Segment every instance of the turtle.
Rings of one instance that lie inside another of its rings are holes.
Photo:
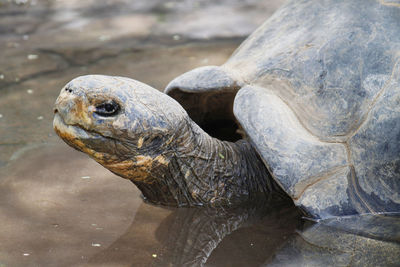
[[[166,87],[163,93],[145,84],[125,77],[90,75],[75,78],[62,89],[55,105],[54,128],[58,135],[71,146],[86,153],[115,174],[131,180],[142,192],[145,199],[153,203],[182,206],[213,205],[229,205],[242,202],[257,196],[268,197],[272,192],[281,190],[310,218],[319,219],[369,213],[400,213],[400,4],[395,1],[354,0],[290,1],[279,9],[246,39],[222,66],[205,66],[193,69],[173,79]]]

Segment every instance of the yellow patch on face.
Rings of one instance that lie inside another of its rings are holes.
[[[148,156],[138,155],[140,156],[136,156],[136,164],[141,165],[147,165],[145,166],[152,164],[153,160],[154,159],[149,156]]]
[[[171,137],[167,140],[165,144],[168,145],[173,141],[175,137],[173,136]]]
[[[135,159],[131,160],[126,160],[121,162],[111,163],[104,164],[105,167],[114,172],[120,175],[125,178],[135,181],[142,182],[150,184],[155,181],[151,174],[152,166],[153,168],[154,159],[149,156],[140,155],[135,157]]]
[[[148,156],[140,155],[135,157],[135,159],[131,160],[127,160],[122,162],[104,165],[109,169],[116,173],[120,174],[122,176],[131,180],[146,183],[151,184],[155,182],[155,178],[151,174],[153,168],[160,164],[164,165],[168,165],[168,161],[164,157],[160,155],[154,158]]]
[[[169,162],[164,156],[160,155],[154,158],[144,155],[139,155],[132,159],[121,161],[114,155],[99,153],[94,150],[89,148],[80,140],[75,128],[72,126],[65,125],[60,118],[56,118],[54,122],[54,128],[56,132],[66,143],[87,154],[93,158],[99,163],[111,171],[127,179],[150,184],[154,183],[156,180],[151,174],[153,168],[161,165],[166,166]],[[138,144],[144,142],[139,139]]]
[[[92,121],[92,120],[88,115],[89,108],[85,105],[80,100],[76,100],[75,103],[76,103],[76,107],[74,111],[75,115],[82,125],[91,125]]]
[[[138,141],[137,147],[140,149],[142,147],[144,139],[143,137],[140,137]]]
[[[191,195],[193,199],[197,199],[198,197],[198,193],[194,191],[191,193]]]
[[[103,165],[103,158],[104,158],[103,154],[97,152],[91,149],[87,148],[83,142],[79,140],[77,136],[74,133],[72,126],[67,126],[63,124],[58,123],[54,125],[54,129],[58,136],[65,141],[65,142],[87,154],[92,157],[101,164]]]
[[[185,174],[185,178],[188,178],[189,177],[191,173],[190,170],[187,170]]]
[[[160,155],[155,158],[154,159],[154,160],[163,165],[168,165],[168,161],[161,155]]]
[[[104,165],[106,167],[110,170],[120,175],[125,178],[136,181],[148,183],[152,183],[148,179],[150,176],[150,171],[151,163],[152,162],[148,163],[143,162],[138,164],[137,162],[134,162],[130,160],[125,160],[125,161],[113,163],[109,163]]]
[[[57,99],[55,105],[60,111],[63,115],[63,120],[66,124],[73,125],[78,124],[85,128],[89,128],[92,124],[92,120],[90,116],[94,111],[92,107],[82,99],[79,96],[71,94],[61,93]]]

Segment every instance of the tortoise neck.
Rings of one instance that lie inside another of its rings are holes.
[[[235,202],[241,202],[263,195],[268,194],[271,190],[271,178],[265,166],[254,149],[248,141],[243,139],[235,142],[222,141],[216,138],[211,137],[198,126],[193,123],[192,130],[194,137],[193,143],[197,145],[191,154],[193,157],[187,162],[183,162],[183,165],[196,166],[190,170],[192,174],[188,176],[187,180],[198,185],[199,179],[208,185],[204,188],[193,188],[199,197],[201,195],[201,201],[212,205],[227,204],[231,204]],[[188,150],[186,154],[191,153]]]
[[[175,143],[174,148],[169,150],[169,155],[163,155],[169,160],[167,169],[152,171],[156,182],[151,184],[136,184],[142,192],[145,198],[151,202],[178,206],[229,205],[253,199],[260,196],[264,197],[272,190],[273,182],[265,166],[252,146],[245,140],[240,140],[234,143],[219,140],[210,136],[190,120],[183,128],[179,130],[180,134]]]

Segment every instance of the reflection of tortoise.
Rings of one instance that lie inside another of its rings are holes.
[[[247,39],[224,65],[198,68],[178,77],[168,85],[166,92],[180,103],[183,108],[173,99],[139,82],[122,77],[90,76],[80,77],[70,82],[61,92],[56,104],[55,130],[67,143],[88,154],[111,171],[134,182],[150,201],[167,204],[188,205],[228,202],[272,189],[265,165],[276,182],[308,215],[316,218],[373,212],[400,212],[400,64],[400,5],[393,2],[355,0],[343,1],[292,1],[276,13]],[[247,137],[234,143],[210,137],[202,128],[211,134],[222,139],[235,127],[235,117]]]

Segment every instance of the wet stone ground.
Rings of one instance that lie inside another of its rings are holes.
[[[308,226],[301,220],[299,212],[289,203],[283,203],[273,200],[231,210],[177,209],[154,206],[143,202],[137,189],[128,181],[114,175],[87,157],[64,144],[52,131],[53,104],[62,86],[75,77],[87,74],[101,74],[127,76],[141,81],[161,90],[173,77],[198,66],[222,64],[246,36],[250,33],[281,5],[283,1],[231,0],[132,1],[124,0],[101,1],[89,0],[0,0],[0,253],[0,267],[13,266],[259,266],[319,266],[339,265],[362,266],[396,266],[400,257],[399,238],[399,221],[391,218],[381,218],[377,223],[375,218],[365,217],[360,222],[349,219],[349,228],[339,232],[336,222]],[[354,234],[353,224],[361,224],[385,225],[386,232],[379,228]]]

